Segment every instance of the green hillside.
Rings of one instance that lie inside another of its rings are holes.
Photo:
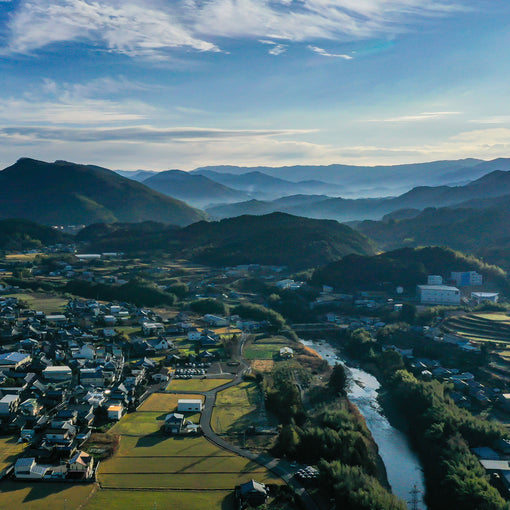
[[[374,254],[371,241],[349,227],[330,220],[313,220],[280,213],[274,213],[266,216],[245,216],[214,222],[199,222],[182,229],[149,223],[136,225],[96,225],[86,228],[78,235],[78,239],[90,243],[91,249],[98,250],[142,251],[147,250],[159,250],[209,265],[224,266],[255,263],[273,265],[284,265],[294,268],[306,268],[328,263],[349,254]]]
[[[486,280],[494,283],[502,289],[508,289],[508,281],[506,273],[500,268],[486,264],[474,257],[469,257],[448,248],[432,247],[423,248],[404,248],[374,256],[367,256],[351,255],[339,261],[334,262],[316,270],[313,276],[313,281],[318,285],[326,284],[347,290],[393,288],[399,285],[406,287],[411,287],[427,282],[427,275],[434,274],[450,277],[451,271],[464,271],[475,270],[483,274]]]
[[[40,225],[29,220],[17,219],[8,219],[6,220],[0,220],[0,249],[5,250],[21,250],[37,248],[42,245],[49,245],[68,242],[72,236],[68,236],[50,227]]]
[[[50,163],[23,158],[13,165],[0,172],[0,218],[20,217],[46,224],[89,224],[99,222],[136,222],[150,220],[185,225],[201,220],[205,217],[204,213],[180,201],[156,192],[141,184],[123,177],[109,170],[95,166],[80,165],[62,161]]]
[[[389,219],[385,221],[364,221],[356,225],[357,229],[375,241],[381,249],[393,249],[405,246],[442,245],[483,257],[487,261],[510,268],[510,228],[510,196],[493,200],[492,206],[484,208],[432,208],[424,210],[415,217],[399,219]]]
[[[285,265],[295,268],[311,267],[321,265],[353,253],[362,254],[373,254],[373,244],[364,236],[346,226],[331,220],[316,220],[294,216],[282,213],[273,213],[262,216],[242,216],[211,223],[201,222],[190,226],[183,230],[184,240],[195,260],[208,264],[225,266],[232,265],[255,263],[274,265]]]

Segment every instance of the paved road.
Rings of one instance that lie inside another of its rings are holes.
[[[224,449],[253,461],[267,468],[280,477],[299,495],[307,510],[319,510],[319,508],[303,486],[293,477],[293,470],[288,462],[262,454],[257,454],[233,445],[216,434],[212,428],[211,421],[216,398],[218,392],[237,385],[241,383],[243,379],[243,375],[251,369],[242,357],[242,351],[245,339],[243,338],[239,345],[238,350],[235,356],[240,363],[240,369],[234,379],[221,386],[206,392],[202,392],[205,398],[200,424],[205,437],[218,446]]]

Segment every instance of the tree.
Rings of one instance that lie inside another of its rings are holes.
[[[416,306],[412,304],[407,303],[403,303],[400,315],[400,320],[409,324],[414,324],[416,317]]]
[[[328,384],[331,389],[337,393],[344,395],[346,394],[347,384],[348,380],[347,373],[345,367],[341,364],[336,363],[333,369],[329,379]]]

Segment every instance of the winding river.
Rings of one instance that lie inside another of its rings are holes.
[[[416,453],[412,450],[406,435],[390,424],[377,400],[380,384],[374,376],[358,368],[349,366],[344,360],[339,357],[335,349],[329,343],[300,340],[303,344],[312,348],[331,365],[340,362],[350,370],[352,379],[348,394],[349,399],[356,404],[365,419],[374,439],[378,446],[380,455],[386,468],[388,480],[394,493],[408,503],[412,500],[411,492],[415,486],[418,490],[418,509],[422,510],[426,508],[423,498],[425,491],[425,484],[421,465]]]

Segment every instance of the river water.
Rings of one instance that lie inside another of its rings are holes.
[[[329,343],[300,340],[303,344],[312,348],[331,365],[341,363],[351,371],[352,381],[348,393],[349,399],[357,406],[364,417],[368,427],[379,449],[379,454],[383,461],[386,468],[388,480],[394,493],[408,503],[412,500],[411,492],[415,486],[418,490],[418,509],[422,510],[427,508],[422,498],[425,492],[425,484],[421,465],[416,453],[412,450],[406,435],[391,425],[385,415],[377,399],[380,385],[376,378],[365,371],[358,368],[349,366],[344,360],[339,357],[335,349]]]

